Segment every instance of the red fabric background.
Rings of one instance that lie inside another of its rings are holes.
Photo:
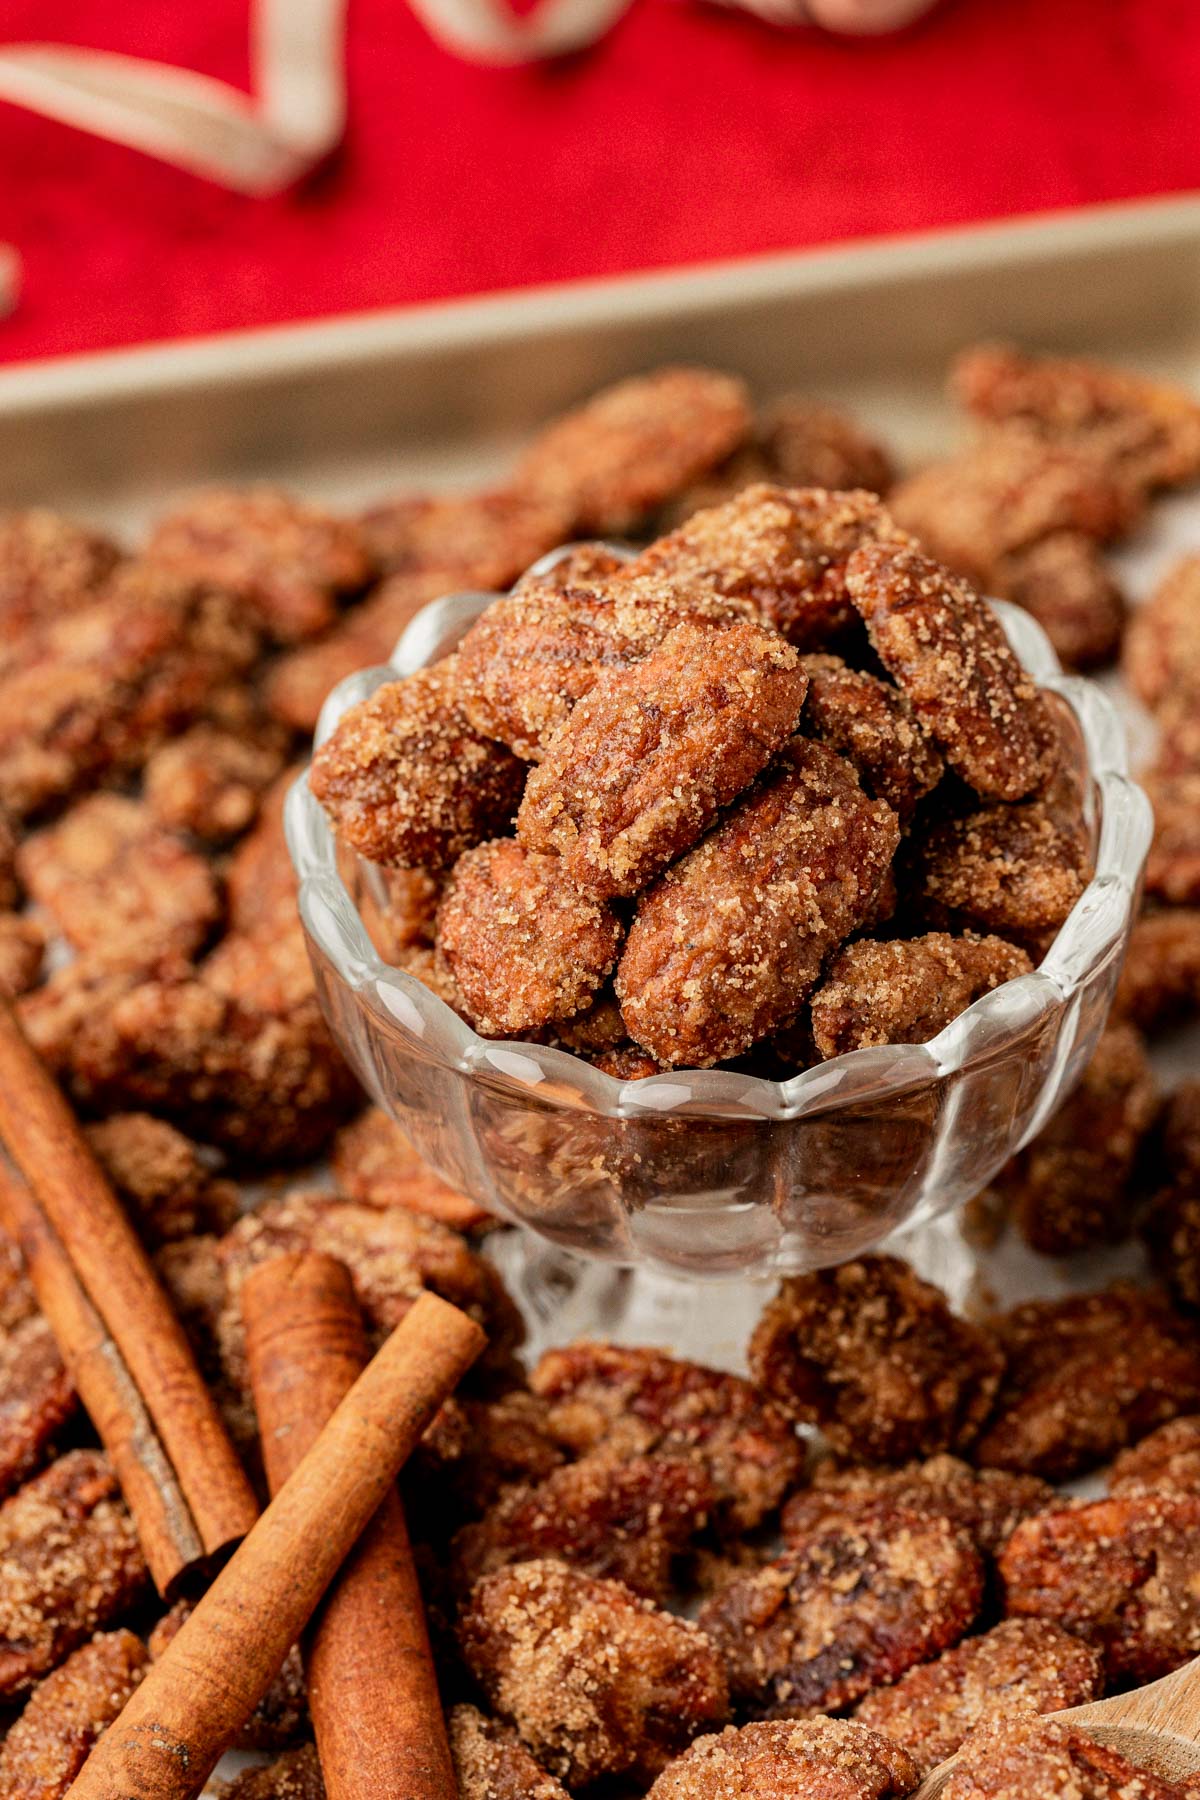
[[[550,67],[495,71],[464,64],[435,45],[402,0],[350,0],[350,132],[338,159],[298,192],[265,201],[240,198],[139,155],[0,104],[0,234],[22,253],[26,281],[18,313],[0,326],[0,360],[39,356],[549,281],[653,267],[1200,186],[1200,7],[1195,0],[948,0],[934,17],[895,39],[848,42],[806,30],[787,34],[696,0],[639,0],[609,38],[590,54]],[[9,0],[0,12],[3,37],[83,43],[154,56],[247,84],[246,0],[210,0],[202,6],[138,0]]]

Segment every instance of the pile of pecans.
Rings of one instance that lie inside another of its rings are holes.
[[[1200,1014],[1200,565],[1185,563],[1129,621],[1102,547],[1161,490],[1200,473],[1200,412],[1186,395],[1115,371],[987,348],[961,358],[953,386],[982,427],[977,444],[897,484],[889,455],[840,413],[792,399],[755,413],[740,382],[702,370],[666,370],[617,386],[546,429],[503,484],[468,496],[403,495],[349,520],[268,488],[200,495],[160,522],[138,553],[46,511],[0,520],[0,983],[87,1122],[92,1145],[148,1247],[253,1479],[262,1477],[239,1297],[247,1271],[281,1251],[323,1249],[345,1265],[377,1341],[428,1288],[485,1325],[489,1349],[426,1435],[403,1479],[463,1800],[546,1800],[615,1790],[670,1800],[863,1800],[911,1794],[924,1770],[966,1743],[948,1800],[1054,1791],[1172,1800],[1183,1792],[1040,1714],[1154,1678],[1200,1651],[1200,1082],[1159,1096],[1146,1042]],[[373,700],[329,745],[314,776],[349,843],[386,867],[388,950],[489,1033],[544,1036],[622,1078],[729,1060],[776,1075],[866,1044],[920,1040],[1039,956],[1088,877],[1076,757],[1064,717],[1028,687],[974,589],[1027,605],[1075,665],[1114,657],[1161,726],[1148,894],[1110,1025],[1076,1093],[980,1201],[980,1219],[1052,1258],[1140,1238],[1157,1278],[966,1320],[902,1263],[880,1256],[784,1282],[748,1345],[745,1380],[647,1350],[577,1341],[524,1368],[520,1315],[483,1250],[495,1222],[436,1177],[359,1093],[321,1021],[279,816],[323,694],[342,673],[382,660],[415,610],[444,591],[513,584],[450,660]],[[62,1800],[91,1747],[183,1621],[153,1600],[137,1535],[12,1245],[0,1251],[0,1796]],[[272,1759],[233,1780],[229,1800],[320,1800],[300,1656],[292,1654],[241,1740]],[[557,544],[626,535],[642,546],[630,560],[588,541],[541,578],[522,571]],[[1105,1471],[1103,1496],[1080,1500],[1060,1485]]]

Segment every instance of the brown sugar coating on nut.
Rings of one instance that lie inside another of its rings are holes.
[[[809,683],[799,729],[804,735],[820,740],[852,762],[867,793],[890,804],[903,823],[910,817],[918,801],[936,786],[943,772],[942,757],[917,726],[909,705],[899,690],[867,673],[855,670],[836,656],[814,654],[802,659]]]
[[[713,1488],[700,1462],[693,1460],[643,1456],[625,1460],[597,1455],[561,1467],[535,1486],[509,1486],[478,1522],[466,1526],[456,1537],[453,1549],[457,1577],[465,1587],[496,1569],[537,1558],[559,1559],[593,1576],[614,1578],[648,1599],[665,1600],[680,1553],[703,1526],[714,1501]]]
[[[331,1160],[336,1182],[349,1199],[384,1210],[395,1205],[467,1233],[485,1229],[492,1221],[489,1213],[445,1183],[419,1155],[401,1127],[380,1110],[372,1107],[338,1132],[332,1145]]]
[[[988,1469],[976,1470],[952,1455],[942,1454],[895,1469],[819,1464],[809,1485],[796,1492],[783,1508],[782,1525],[786,1538],[802,1537],[824,1525],[861,1517],[896,1505],[926,1516],[941,1516],[967,1535],[984,1555],[994,1555],[1023,1519],[1060,1503],[1056,1490],[1038,1477]]]
[[[620,921],[612,907],[573,886],[560,859],[526,850],[516,839],[498,839],[466,853],[454,867],[439,914],[438,937],[440,952],[455,979],[477,1029],[487,1036],[516,1036],[585,1010],[616,962],[621,934]]]
[[[127,1206],[143,1239],[153,1245],[209,1231],[220,1233],[232,1226],[241,1211],[236,1185],[218,1178],[195,1144],[166,1122],[144,1113],[119,1113],[86,1128],[89,1145],[123,1203]]]
[[[643,661],[600,677],[546,747],[543,760],[530,776],[517,818],[518,835],[529,850],[560,854],[568,880],[601,897],[635,895],[704,834],[716,818],[755,778],[795,730],[808,682],[795,651],[773,631],[745,620],[720,631],[680,624]]]
[[[1100,1743],[1074,1727],[1035,1715],[997,1719],[980,1726],[969,1738],[941,1793],[943,1800],[1033,1800],[1033,1796],[1078,1796],[1080,1800],[1186,1800],[1186,1792],[1194,1792],[1132,1763],[1116,1749]]]
[[[1079,1082],[1048,1125],[1007,1170],[1002,1184],[1011,1198],[1015,1220],[1029,1246],[1047,1255],[1064,1255],[1098,1245],[1122,1241],[1131,1231],[1133,1204],[1132,1181],[1139,1149],[1158,1112],[1157,1088],[1140,1034],[1129,1024],[1108,1026]]]
[[[0,912],[0,995],[11,1001],[35,988],[41,972],[46,951],[47,933],[35,918],[13,913]]]
[[[0,1339],[0,1496],[7,1493],[42,1465],[56,1436],[76,1413],[77,1396],[47,1321],[36,1313],[9,1327]]]
[[[987,591],[1021,606],[1043,627],[1061,663],[1068,669],[1090,670],[1111,662],[1120,648],[1128,610],[1123,592],[1103,552],[1091,537],[1077,531],[1058,531],[1005,558],[986,585]]]
[[[700,1628],[640,1600],[618,1582],[596,1580],[558,1563],[538,1560],[495,1572],[478,1583],[459,1621],[460,1644],[469,1670],[498,1714],[512,1723],[537,1761],[572,1789],[601,1777],[633,1771],[647,1777],[655,1774],[698,1733],[722,1724],[728,1712],[727,1683],[718,1656]]]
[[[152,958],[149,967],[136,946],[128,946],[115,956],[102,952],[80,955],[52,971],[41,985],[18,999],[16,1010],[24,1032],[44,1062],[60,1077],[73,1080],[81,1045],[81,1036],[98,1016],[107,1018],[110,1007],[137,987],[161,973],[178,980],[189,966],[172,957]]]
[[[951,1312],[942,1293],[894,1257],[874,1256],[784,1281],[776,1298],[766,1307],[749,1345],[750,1367],[759,1386],[793,1418],[819,1425],[838,1453],[860,1461],[897,1463],[965,1445],[974,1437],[986,1417],[1001,1376],[1002,1359],[984,1332]]]
[[[1185,1179],[1170,1182],[1156,1195],[1141,1223],[1141,1230],[1155,1268],[1180,1306],[1191,1312],[1200,1311],[1200,1183]]]
[[[1200,704],[1200,556],[1190,556],[1174,566],[1147,601],[1135,610],[1124,641],[1123,672],[1130,686],[1147,707],[1157,710],[1176,696]]]
[[[997,620],[968,583],[916,551],[877,543],[856,550],[846,569],[846,588],[867,626],[873,647],[913,707],[920,725],[940,747],[949,765],[977,792],[990,798],[1014,801],[1030,793],[1048,774],[1055,733],[1042,698],[1017,661]]]
[[[758,1721],[699,1739],[656,1780],[649,1800],[897,1800],[913,1791],[920,1777],[917,1766],[901,1746],[849,1720],[819,1719]]]
[[[696,514],[677,530],[651,545],[629,567],[625,580],[647,575],[686,588],[693,586],[749,603],[801,650],[826,650],[857,624],[846,590],[846,565],[853,551],[867,542],[902,546],[910,543],[874,495],[861,491],[831,492],[818,488],[789,489],[760,483],[745,489],[725,504]]]
[[[1200,1334],[1173,1310],[1161,1291],[1119,1283],[1097,1293],[1023,1303],[992,1322],[991,1331],[1008,1364],[992,1417],[972,1452],[979,1465],[1036,1473],[1050,1479],[1066,1479],[1097,1466],[1174,1416],[1200,1408]]]
[[[359,518],[359,529],[378,568],[388,577],[441,573],[444,593],[467,589],[485,591],[505,588],[532,563],[571,535],[572,519],[569,504],[512,487],[447,494],[405,493],[371,506]]]
[[[214,1792],[218,1800],[325,1800],[326,1790],[316,1749],[309,1743],[276,1757],[270,1764],[246,1767],[229,1780],[215,1782]]]
[[[736,1531],[752,1529],[771,1513],[800,1471],[804,1452],[783,1413],[742,1379],[645,1348],[630,1348],[582,1340],[545,1353],[530,1376],[534,1392],[549,1404],[547,1429],[574,1453],[693,1458],[711,1478],[719,1520]]]
[[[1181,775],[1168,777],[1152,773],[1143,776],[1143,784],[1152,802],[1154,813],[1154,833],[1145,868],[1146,891],[1173,905],[1200,905],[1200,770]]]
[[[472,1706],[464,1704],[454,1707],[446,1721],[460,1800],[570,1800],[559,1782],[544,1772],[524,1748],[514,1730],[486,1717]]]
[[[1200,1414],[1173,1419],[1116,1457],[1108,1474],[1109,1493],[1120,1494],[1132,1488],[1200,1496]]]
[[[1152,1033],[1183,1022],[1200,1012],[1200,908],[1168,908],[1144,915],[1134,923],[1113,1009],[1117,1017],[1126,1016],[1144,1031]]]
[[[724,460],[750,432],[751,417],[745,385],[732,376],[700,368],[666,367],[611,385],[543,429],[518,462],[513,485],[538,497],[567,503],[574,534],[624,533],[672,496]]]
[[[260,650],[259,634],[238,612],[229,595],[132,562],[117,570],[101,597],[80,610],[30,631],[20,642],[20,654],[0,677],[0,803],[16,817],[27,817],[73,793],[141,765],[158,742],[198,717],[215,686],[250,669]]]
[[[59,821],[24,841],[17,864],[29,895],[45,908],[71,943],[80,950],[119,950],[127,939],[188,955],[193,954],[216,927],[223,908],[212,866],[172,832],[161,827],[143,803],[117,794],[96,794],[79,803]]]
[[[860,941],[839,952],[811,1003],[813,1032],[818,1051],[826,1058],[874,1045],[927,1042],[974,1002],[1003,983],[1029,972],[1033,965],[1025,953],[999,937],[954,936],[937,932],[910,940]]]
[[[98,1630],[117,1620],[138,1599],[147,1575],[135,1530],[106,1459],[96,1451],[78,1450],[65,1455],[15,1493],[0,1508],[0,1694],[8,1698],[26,1690]]]
[[[885,803],[866,799],[848,763],[821,745],[794,738],[779,761],[704,840],[664,874],[639,902],[618,969],[615,987],[629,1034],[663,1064],[703,1067],[739,1054],[794,1016],[819,974],[824,956],[869,916],[900,839],[896,817]]]
[[[57,618],[86,604],[120,560],[120,550],[107,536],[43,507],[0,515],[0,625],[6,638],[14,637],[39,620]]]
[[[19,1719],[11,1727],[0,1750],[0,1790],[8,1800],[63,1800],[102,1731],[115,1720],[141,1679],[148,1659],[141,1642],[128,1630],[102,1634],[78,1649],[34,1690]]]
[[[287,742],[277,728],[263,727],[253,731],[225,730],[211,723],[201,723],[154,751],[144,770],[144,799],[155,819],[171,830],[187,832],[206,843],[221,844],[237,836],[254,823],[263,796],[284,769]]]
[[[285,770],[264,796],[255,826],[242,837],[230,853],[226,871],[226,890],[230,929],[242,932],[265,927],[272,931],[282,908],[295,912],[298,883],[287,848],[283,827],[283,813],[288,791],[303,771],[303,765],[295,762]]]
[[[564,1464],[564,1452],[547,1431],[546,1404],[524,1387],[516,1385],[492,1400],[458,1396],[444,1403],[419,1444],[405,1475],[405,1499],[411,1525],[415,1520],[435,1542],[442,1542],[461,1522],[477,1518],[513,1484],[533,1489]]]
[[[925,1517],[902,1508],[881,1507],[871,1517],[820,1527],[760,1569],[734,1579],[705,1604],[699,1618],[725,1659],[734,1701],[759,1716],[793,1716],[841,1710],[962,1638],[975,1617],[983,1592],[983,1565],[968,1539],[941,1517]]]
[[[1006,344],[984,344],[962,352],[953,366],[951,382],[956,399],[988,424],[1018,421],[1052,439],[1080,442],[1107,461],[1138,491],[1186,483],[1200,472],[1200,405],[1180,387],[1089,360],[1027,354]]]
[[[515,812],[524,780],[524,767],[503,745],[478,735],[468,722],[457,697],[455,658],[388,685],[346,713],[333,734],[316,753],[308,776],[311,790],[327,811],[339,838],[373,862],[437,869],[449,867],[461,853],[505,828]]]
[[[1044,1714],[1084,1704],[1101,1696],[1101,1659],[1091,1647],[1051,1620],[1011,1619],[944,1652],[936,1661],[909,1670],[895,1686],[868,1695],[855,1712],[858,1720],[908,1749],[925,1773],[954,1754],[972,1729],[990,1719],[1029,1711]]]
[[[1093,870],[1090,849],[1082,829],[1058,821],[1040,800],[1016,806],[996,806],[933,823],[914,843],[914,885],[926,912],[987,932],[1020,938],[1036,946],[1045,933],[1057,931],[1081,896]]]
[[[248,607],[275,640],[286,645],[314,635],[333,623],[340,599],[362,590],[372,577],[373,565],[355,524],[263,483],[236,489],[214,488],[195,494],[157,522],[147,546],[149,559],[183,570],[229,592]]]
[[[1200,1551],[1200,1496],[1134,1490],[1038,1515],[1019,1526],[998,1560],[1009,1616],[1050,1618],[1094,1644],[1102,1655],[1110,1684],[1137,1685],[1157,1679],[1200,1652],[1200,1599],[1195,1578]]]
[[[536,761],[577,704],[604,673],[625,668],[657,649],[669,632],[683,622],[718,628],[746,618],[750,609],[694,583],[678,584],[650,577],[634,580],[619,563],[620,580],[593,556],[577,553],[543,577],[529,577],[486,609],[460,643],[456,661],[460,704],[477,730],[504,743],[522,758]]]

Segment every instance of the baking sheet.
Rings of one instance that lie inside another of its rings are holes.
[[[279,479],[336,505],[357,505],[399,487],[467,484],[503,471],[516,445],[543,419],[612,379],[665,360],[697,360],[743,372],[764,398],[792,387],[852,408],[909,465],[949,447],[966,429],[943,397],[944,368],[958,347],[984,336],[1010,336],[1031,347],[1097,355],[1200,387],[1200,200],[1101,208],[1090,213],[403,312],[0,371],[0,507],[47,503],[132,534],[180,487],[216,480]],[[1134,1247],[1056,1262],[1036,1256],[1011,1237],[983,1257],[965,1247],[953,1220],[944,1220],[898,1245],[961,1305],[1087,1288],[1142,1266]],[[629,1276],[593,1268],[551,1308],[540,1298],[555,1279],[506,1234],[492,1243],[530,1313],[531,1349],[602,1327],[607,1308],[627,1305]],[[1200,549],[1200,494],[1165,501],[1115,558],[1136,602],[1179,554]],[[639,1277],[639,1304],[624,1321],[626,1337],[669,1344],[694,1306],[694,1291],[677,1282]],[[744,1283],[705,1303],[708,1359],[735,1369],[763,1293]],[[1156,1047],[1155,1062],[1165,1084],[1200,1069],[1200,1029],[1190,1029]],[[1149,719],[1105,676],[1127,722],[1138,764],[1153,745]]]

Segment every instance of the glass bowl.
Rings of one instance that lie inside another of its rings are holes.
[[[995,989],[926,1044],[860,1050],[779,1081],[721,1070],[675,1071],[632,1083],[614,1079],[567,1052],[535,1043],[484,1040],[419,982],[380,957],[362,915],[383,898],[382,871],[340,848],[303,775],[288,795],[286,826],[321,1003],[338,1043],[369,1093],[447,1181],[498,1216],[577,1256],[681,1277],[772,1276],[844,1261],[967,1201],[1042,1127],[1089,1059],[1109,1009],[1135,910],[1152,823],[1148,801],[1128,777],[1124,730],[1109,702],[1090,682],[1064,676],[1040,626],[1015,606],[995,604],[1019,660],[1075,719],[1095,850],[1095,875],[1037,970]],[[329,695],[317,733],[321,742],[346,710],[382,685],[446,655],[494,596],[457,594],[428,605],[405,631],[390,664],[346,678]]]

